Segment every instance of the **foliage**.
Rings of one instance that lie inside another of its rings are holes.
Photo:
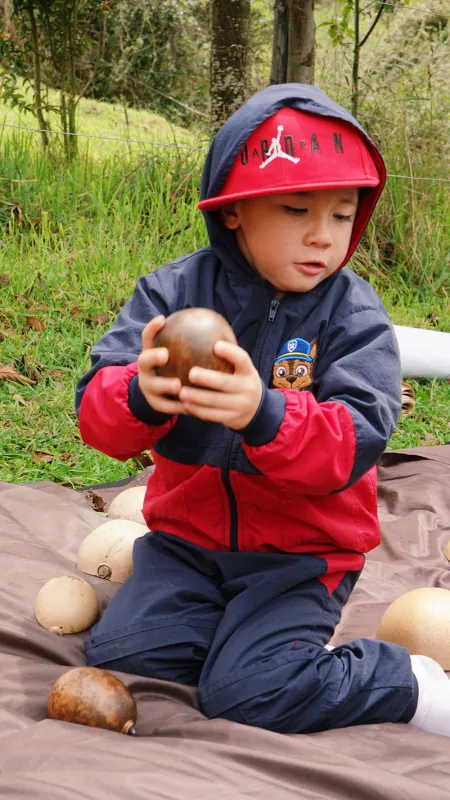
[[[122,478],[139,471],[141,461],[117,462],[85,446],[80,439],[74,409],[74,391],[77,380],[89,365],[90,346],[111,326],[124,300],[130,295],[137,279],[157,266],[203,246],[207,241],[204,223],[197,205],[204,150],[133,146],[127,155],[127,145],[91,140],[72,164],[61,160],[58,148],[50,148],[48,154],[41,154],[31,138],[13,134],[2,140],[0,168],[3,201],[0,207],[2,262],[0,269],[0,360],[38,383],[22,385],[0,380],[0,479],[16,481],[49,479],[76,486]],[[353,261],[353,267],[375,285],[395,323],[450,330],[446,259],[450,250],[446,220],[449,197],[446,185],[429,184],[419,203],[416,187],[408,182],[390,181],[363,247]],[[443,382],[415,381],[416,414],[399,422],[389,447],[404,447],[449,441],[448,415],[450,384]],[[80,128],[114,136],[118,129],[120,107],[81,100]],[[155,131],[156,141],[163,141],[171,129],[146,112],[132,111],[129,118],[131,138],[141,138],[143,129]],[[381,246],[392,234],[393,225],[398,249],[390,261]],[[400,140],[398,153],[388,153],[388,169],[392,169],[391,157],[405,162],[407,155]]]

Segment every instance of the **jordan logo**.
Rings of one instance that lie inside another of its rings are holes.
[[[260,166],[261,169],[264,168],[274,160],[277,158],[283,158],[288,160],[294,163],[298,163],[300,160],[300,158],[296,158],[287,153],[283,151],[281,147],[280,140],[281,134],[284,129],[284,125],[278,125],[278,134],[277,138],[272,138],[272,142],[270,147],[267,153],[267,158]]]

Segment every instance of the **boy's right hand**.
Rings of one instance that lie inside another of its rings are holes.
[[[138,359],[138,381],[140,389],[148,403],[154,410],[171,415],[184,413],[183,404],[175,399],[169,399],[167,395],[178,397],[182,387],[181,381],[177,378],[164,378],[156,375],[155,366],[161,366],[167,363],[169,355],[167,348],[154,348],[154,339],[165,323],[165,317],[161,315],[149,321],[142,334],[142,351]]]

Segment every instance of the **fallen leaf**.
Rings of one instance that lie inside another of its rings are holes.
[[[15,298],[22,304],[24,304],[27,308],[30,305],[28,299],[21,294],[14,294]]]
[[[48,375],[51,378],[56,381],[64,376],[64,371],[62,370],[57,369],[56,369],[49,370]]]
[[[433,434],[429,433],[425,433],[423,437],[424,442],[425,441],[427,446],[431,446],[438,445],[440,444],[440,440]]]
[[[143,469],[149,466],[152,466],[154,462],[149,454],[145,452],[141,452],[138,457],[133,457],[133,461],[138,470]]]
[[[15,367],[10,365],[8,366],[0,363],[0,380],[4,380],[24,384],[33,384],[36,382],[22,375],[17,371]]]
[[[70,464],[73,465],[76,463],[74,458],[72,454],[69,452],[64,452],[66,453],[61,453],[59,456],[59,460]]]
[[[112,305],[113,301],[113,295],[111,294],[109,294],[107,298],[107,303],[110,307]]]
[[[88,489],[84,494],[84,495],[87,500],[89,505],[97,512],[101,512],[105,511],[106,504],[102,497],[96,493],[92,489]]]
[[[35,331],[39,332],[43,330],[45,330],[45,325],[41,318],[34,317],[26,317],[26,322],[29,327],[32,327]]]
[[[104,324],[109,321],[109,315],[104,313],[101,313],[85,317],[85,322],[89,324],[95,323],[96,324]]]
[[[123,307],[126,303],[127,302],[126,298],[123,297],[119,302],[119,307]]]
[[[38,463],[43,462],[48,463],[52,462],[54,460],[54,456],[50,453],[43,451],[34,451],[33,458],[33,462]]]
[[[77,305],[71,310],[70,315],[72,318],[76,318],[78,315],[80,311],[80,309],[78,305]]]
[[[27,362],[25,362],[25,370],[28,377],[36,383],[40,380],[40,375],[35,365],[30,364]]]
[[[23,340],[24,337],[20,335],[11,329],[4,328],[0,328],[0,334],[4,337],[2,338],[8,337],[17,340]]]
[[[4,287],[7,286],[10,282],[10,278],[7,274],[3,273],[1,274],[0,275],[0,285],[1,283]]]
[[[402,415],[406,416],[410,415],[414,413],[415,406],[414,391],[411,385],[404,381],[402,381],[401,386],[401,399],[402,403],[401,410]]]
[[[25,400],[22,396],[18,394],[15,394],[11,396],[13,400],[16,401],[25,406],[27,406],[27,402]]]
[[[22,210],[20,206],[16,204],[9,204],[11,207],[11,217],[13,220],[16,216],[16,218],[20,228],[23,226],[23,214]]]
[[[40,273],[38,271],[38,278],[40,289],[43,293],[45,291],[46,287],[46,285]]]

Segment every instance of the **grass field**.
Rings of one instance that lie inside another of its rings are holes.
[[[5,128],[0,150],[0,361],[37,381],[29,386],[0,380],[0,480],[14,482],[48,479],[76,487],[126,477],[141,469],[137,462],[118,463],[86,447],[79,437],[74,407],[74,385],[89,365],[89,348],[111,325],[139,276],[170,260],[204,245],[207,240],[202,215],[196,208],[203,155],[194,149],[165,148],[90,140],[89,147],[82,145],[79,160],[69,167],[63,160],[61,148],[54,144],[48,157],[40,154],[38,134],[24,135]],[[398,182],[391,180],[360,252],[352,265],[378,289],[394,323],[429,327],[450,332],[448,194],[444,184]],[[401,419],[388,447],[392,448],[449,442],[450,384],[443,381],[417,381],[413,383],[416,401],[415,415]],[[143,131],[161,141],[199,144],[191,133],[177,131],[147,112],[139,112],[139,120],[119,127],[119,110],[88,102],[82,104],[79,129],[92,133],[93,118],[100,134],[144,138]],[[388,153],[390,171],[406,168],[399,155]],[[13,112],[0,108],[0,120],[11,120]],[[430,165],[413,164],[415,174],[430,169]]]

